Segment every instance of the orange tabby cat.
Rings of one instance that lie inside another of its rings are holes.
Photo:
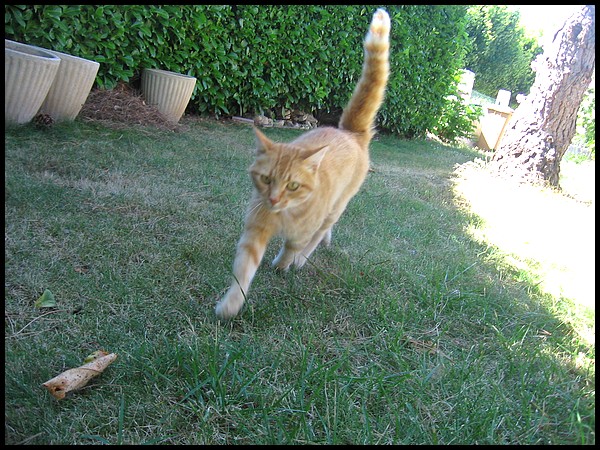
[[[236,316],[242,307],[252,280],[271,238],[279,233],[284,239],[284,244],[272,265],[286,271],[292,264],[301,268],[319,244],[329,245],[333,226],[338,220],[350,200],[358,191],[366,177],[369,166],[369,144],[373,136],[374,120],[377,112],[382,103],[389,72],[389,44],[390,18],[384,9],[378,9],[374,15],[364,42],[364,63],[361,77],[349,102],[340,119],[339,128],[321,127],[308,132],[289,143],[277,143],[270,140],[256,128],[257,146],[256,157],[249,170],[255,188],[247,212],[244,231],[239,241],[233,267],[233,283],[216,307],[217,316],[224,319]]]

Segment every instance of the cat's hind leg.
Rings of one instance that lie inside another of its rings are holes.
[[[321,242],[328,246],[331,240],[332,225],[327,228],[320,228],[313,236],[311,240],[307,243],[298,244],[286,240],[276,258],[273,260],[272,265],[277,268],[283,270],[287,270],[292,264],[299,268],[303,267],[309,257]]]
[[[299,252],[299,256],[295,259],[294,264],[299,268],[303,267],[308,259],[322,241],[324,245],[329,246],[332,238],[332,229],[345,209],[349,199],[337,206],[335,211],[332,212],[322,225],[315,233],[307,245]]]
[[[309,243],[299,252],[294,260],[294,265],[299,268],[302,268],[311,255],[319,244],[326,239],[328,235],[330,240],[331,232],[331,227],[323,229],[323,227],[317,231]]]

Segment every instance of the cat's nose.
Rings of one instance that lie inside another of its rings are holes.
[[[274,206],[280,201],[280,197],[269,197],[269,200],[272,206]]]

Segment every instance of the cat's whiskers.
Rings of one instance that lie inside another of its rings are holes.
[[[261,202],[259,203],[258,203],[248,211],[248,214],[251,214],[255,212],[256,210],[260,208],[264,208],[264,204]]]

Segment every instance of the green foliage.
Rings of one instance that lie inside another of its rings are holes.
[[[576,129],[576,133],[564,157],[568,161],[579,163],[595,159],[595,75],[593,75],[591,83],[584,95],[577,114]]]
[[[476,91],[472,91],[470,102],[465,101],[459,91],[458,86],[461,77],[460,74],[456,76],[456,87],[450,95],[446,96],[444,105],[436,124],[431,130],[438,138],[447,143],[456,143],[458,138],[473,138],[476,124],[483,114],[483,102],[482,95]],[[492,103],[495,100],[491,99]]]
[[[432,130],[439,138],[448,143],[453,143],[460,137],[472,137],[475,126],[475,121],[481,117],[483,111],[480,105],[464,103],[458,96],[450,96],[447,100],[442,112],[438,125]]]
[[[372,5],[162,5],[5,5],[5,37],[101,62],[96,81],[99,87],[110,89],[120,82],[137,82],[143,68],[158,68],[194,76],[198,81],[189,106],[191,111],[215,115],[247,115],[272,109],[296,107],[313,112],[333,112],[344,106],[352,92],[362,68],[362,42],[374,9]],[[452,92],[456,74],[461,68],[467,37],[465,26],[466,5],[388,5],[387,9],[392,19],[391,76],[386,100],[379,117],[379,127],[406,137],[424,136],[427,130],[435,128],[445,109],[445,97]]]
[[[408,138],[422,137],[426,131],[434,128],[442,114],[446,101],[445,97],[453,92],[456,86],[456,75],[462,67],[463,51],[467,38],[464,28],[465,7],[457,5],[443,7],[436,5],[404,5],[394,7],[392,17],[393,34],[391,52],[391,71],[386,100],[380,113],[381,125]]]
[[[580,136],[577,136],[593,157],[595,157],[595,97],[594,80],[585,95],[579,110],[577,122],[578,127],[583,130]]]
[[[531,63],[542,50],[535,38],[527,37],[523,29],[519,24],[519,12],[508,10],[506,6],[492,5],[478,5],[469,7],[467,14],[467,21],[466,30],[469,36],[469,46],[465,58],[466,67],[476,73],[474,88],[479,91],[495,98],[499,89],[505,89],[511,91],[513,98],[519,93],[528,94],[535,79],[535,74],[531,68]]]

